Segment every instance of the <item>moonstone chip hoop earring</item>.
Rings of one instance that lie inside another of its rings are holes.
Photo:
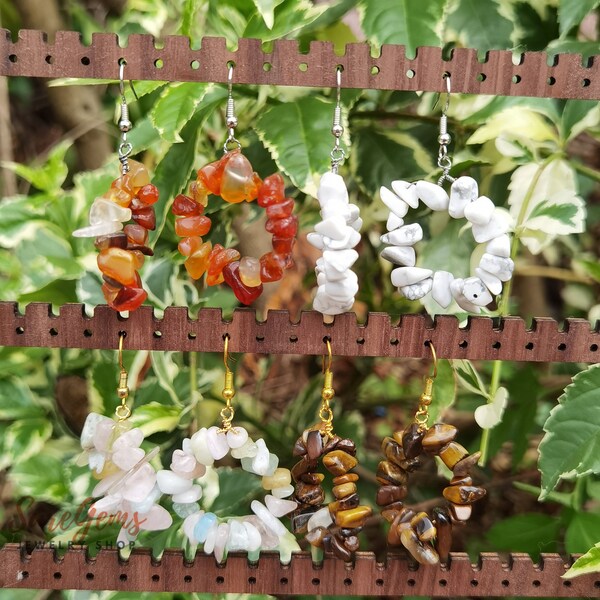
[[[392,190],[382,186],[380,190],[381,199],[390,211],[386,226],[388,232],[381,236],[381,242],[390,245],[381,252],[381,257],[397,265],[391,272],[391,283],[409,300],[421,299],[430,293],[435,301],[443,308],[447,308],[453,300],[466,312],[477,313],[502,292],[502,283],[511,279],[514,267],[513,261],[510,257],[511,245],[508,234],[509,226],[507,218],[488,197],[479,195],[478,184],[472,177],[464,176],[455,179],[449,175],[452,164],[447,151],[451,138],[447,131],[447,114],[451,88],[449,75],[445,75],[447,95],[440,122],[438,165],[443,171],[437,184],[425,181],[410,182],[394,180],[391,184]],[[416,266],[417,259],[414,246],[423,239],[423,229],[418,223],[404,224],[404,218],[410,208],[417,209],[420,201],[433,211],[447,211],[450,217],[456,219],[465,218],[470,225],[475,242],[487,245],[475,270],[475,276],[459,278],[449,271],[431,269],[424,265]],[[449,195],[442,186],[445,180],[451,183]]]
[[[315,231],[308,234],[307,239],[314,246],[323,252],[321,257],[317,260],[315,269],[318,287],[313,303],[313,308],[325,315],[336,315],[350,310],[354,303],[354,297],[358,290],[358,277],[351,269],[359,254],[354,249],[361,239],[359,231],[362,225],[359,208],[349,202],[348,193],[344,180],[337,172],[346,155],[339,142],[344,130],[341,121],[341,104],[340,99],[342,66],[336,68],[337,78],[337,97],[332,129],[335,141],[331,154],[331,171],[322,176],[317,194],[322,220],[315,225]]]

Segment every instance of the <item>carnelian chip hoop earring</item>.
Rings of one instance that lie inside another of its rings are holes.
[[[425,384],[413,422],[405,430],[394,432],[392,437],[385,437],[381,447],[386,459],[379,463],[376,475],[380,487],[377,494],[376,501],[383,517],[390,525],[387,539],[389,546],[404,546],[415,560],[423,564],[447,563],[452,540],[453,527],[464,524],[471,516],[472,504],[485,496],[486,489],[474,486],[470,473],[480,456],[480,451],[470,455],[463,446],[454,441],[458,432],[457,427],[440,422],[428,427],[428,408],[432,401],[434,380],[437,374],[437,357],[433,343],[427,342],[433,357],[433,373],[425,378]],[[443,496],[448,502],[447,506],[437,507],[432,510],[431,516],[424,512],[416,512],[404,505],[403,500],[407,497],[409,474],[420,466],[421,457],[436,456],[454,473],[450,483],[443,491]]]
[[[298,227],[298,217],[293,215],[294,199],[286,197],[283,177],[279,174],[271,175],[263,181],[253,169],[249,161],[241,152],[241,145],[235,136],[237,120],[232,92],[234,64],[228,63],[228,96],[226,112],[227,138],[224,144],[224,157],[203,167],[198,172],[197,179],[189,186],[189,195],[180,194],[174,200],[172,211],[177,218],[175,222],[175,232],[182,238],[178,247],[181,254],[186,257],[184,265],[191,278],[197,280],[206,274],[206,285],[213,286],[224,282],[232,289],[237,299],[244,305],[249,305],[262,294],[263,284],[281,280],[285,270],[293,267],[292,252]],[[202,239],[211,229],[211,220],[203,214],[210,194],[220,197],[226,202],[232,204],[257,200],[259,205],[267,210],[266,231],[272,234],[272,250],[259,257],[242,257],[236,249],[221,246]]]
[[[305,538],[313,548],[333,552],[335,556],[350,563],[359,547],[358,535],[372,511],[370,506],[361,505],[356,484],[360,476],[351,472],[358,464],[356,457],[356,446],[352,440],[337,436],[333,431],[333,414],[330,403],[335,394],[332,384],[332,353],[330,340],[326,339],[328,357],[323,359],[324,382],[321,394],[321,404],[319,412],[320,423],[304,431],[294,445],[293,456],[301,456],[301,460],[290,470],[295,484],[294,497],[298,504],[298,509],[292,513],[292,531],[297,534],[306,534]],[[316,472],[319,459],[333,476],[333,494],[336,500],[324,506],[325,492],[322,486],[324,475]]]
[[[103,278],[102,291],[109,306],[118,311],[131,311],[136,309],[147,299],[147,293],[143,288],[138,271],[143,266],[146,256],[153,256],[153,251],[148,245],[148,231],[156,229],[156,220],[153,205],[158,201],[158,189],[151,183],[147,169],[143,164],[129,159],[133,146],[127,139],[127,134],[132,128],[124,90],[124,73],[126,61],[122,58],[119,62],[120,114],[118,125],[121,132],[121,139],[118,149],[118,154],[121,165],[121,176],[113,181],[108,192],[93,201],[89,214],[89,226],[73,231],[73,237],[96,237],[95,246],[100,251],[97,262]]]

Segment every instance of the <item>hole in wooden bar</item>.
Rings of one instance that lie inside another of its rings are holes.
[[[164,65],[164,61],[163,60],[159,58],[160,59],[156,59],[153,64],[154,64],[155,68],[160,69],[162,69]]]
[[[58,580],[62,578],[62,573],[60,572],[55,572],[53,576],[54,578]]]
[[[272,67],[272,64],[268,62],[264,62],[263,65],[263,71],[267,72],[271,71]]]
[[[251,586],[252,585],[256,584],[256,578],[252,576],[248,578],[248,582]]]
[[[384,580],[382,579],[376,579],[375,583],[376,585],[377,586],[382,587],[384,584]]]
[[[17,55],[13,54],[12,54],[8,56],[10,63],[15,63],[19,60],[18,59]]]
[[[475,579],[472,579],[470,582],[471,587],[477,587],[479,582]]]
[[[159,339],[162,337],[162,332],[159,330],[155,330],[153,333],[153,337]]]
[[[94,574],[90,572],[89,571],[86,575],[86,579],[90,581],[94,580]]]
[[[507,579],[501,581],[501,585],[504,587],[509,587],[510,583]]]
[[[228,69],[233,68],[235,68],[236,64],[235,61],[230,60],[230,61],[227,62],[227,65]]]
[[[315,587],[316,586],[320,585],[320,579],[318,578],[314,578],[312,579],[312,583]]]
[[[560,351],[565,351],[567,347],[568,346],[564,343],[562,343],[558,345],[557,349]]]
[[[380,68],[377,66],[375,65],[371,67],[371,75],[375,76],[379,74],[380,72]]]
[[[592,344],[590,347],[590,351],[593,352],[597,352],[598,350],[598,345],[596,344]]]
[[[288,583],[288,578],[284,577],[280,578],[280,584],[283,585],[287,585]]]
[[[196,333],[192,332],[189,332],[187,336],[188,338],[188,340],[195,340],[197,337]]]
[[[192,576],[188,575],[184,576],[184,582],[187,583],[191,583],[192,581]]]
[[[556,78],[551,76],[547,78],[547,85],[552,86],[556,84]]]
[[[299,66],[299,70],[302,72],[306,72],[308,69],[308,64],[306,63],[300,63]]]
[[[539,587],[541,586],[541,582],[538,580],[534,580],[532,583],[533,587]]]
[[[439,586],[442,587],[446,587],[447,583],[447,580],[443,579],[440,579],[438,582]]]
[[[413,579],[409,579],[407,580],[407,584],[410,588],[411,587],[415,586],[416,581]]]
[[[364,345],[365,341],[365,339],[364,337],[360,337],[356,339],[356,343],[359,345]]]
[[[492,344],[492,348],[497,350],[501,348],[501,343],[502,342],[496,341]]]
[[[217,576],[215,580],[218,585],[223,584],[225,580],[224,577],[220,576]]]
[[[411,79],[415,77],[416,73],[413,69],[409,69],[408,71],[407,69],[406,76],[407,78]]]
[[[83,333],[84,337],[86,337],[88,338],[93,336],[93,334],[92,330],[88,329],[85,329]]]
[[[529,350],[533,350],[534,346],[534,343],[532,342],[528,342],[525,346],[526,349]]]
[[[331,342],[331,336],[324,336],[323,339],[323,343],[326,344],[328,342],[332,343]]]
[[[49,334],[52,336],[57,336],[58,334],[58,330],[56,328],[52,328],[49,330]]]
[[[21,335],[24,334],[25,330],[22,326],[17,326],[19,327],[16,327],[15,331],[17,335]]]
[[[596,588],[600,588],[600,580],[596,580],[594,583],[594,587]]]
[[[590,79],[586,78],[585,77],[582,81],[582,87],[589,87],[591,83]]]
[[[127,574],[122,573],[119,577],[120,581],[124,582],[127,581],[128,577]]]
[[[570,580],[564,580],[563,582],[563,586],[566,587],[571,587],[572,583]]]
[[[468,347],[468,343],[467,340],[462,340],[458,345],[460,348],[465,349]]]
[[[91,62],[89,57],[85,56],[84,55],[81,59],[81,64],[85,66],[89,66]]]
[[[349,587],[350,586],[351,586],[353,582],[352,579],[348,578],[345,578],[343,582],[345,586]]]
[[[396,346],[400,343],[399,342],[398,338],[394,338],[390,339],[390,344],[394,346]]]
[[[198,70],[200,66],[200,64],[198,60],[192,60],[190,64],[190,68],[194,70]]]
[[[522,79],[520,75],[513,75],[512,80],[511,78],[512,83],[517,84],[519,84],[520,83]]]
[[[160,576],[158,574],[154,574],[151,579],[152,579],[153,582],[159,582],[160,580]]]
[[[46,63],[49,64],[53,64],[54,60],[53,56],[51,55],[46,55],[45,60]]]
[[[487,78],[486,74],[482,73],[480,73],[476,76],[476,80],[479,82],[484,82]]]
[[[289,341],[292,343],[297,343],[298,341],[298,336],[296,335],[292,335],[289,337]]]
[[[255,339],[256,339],[257,342],[264,342],[265,338],[264,335],[257,335]]]
[[[27,571],[22,571],[20,574],[21,579],[27,579],[29,576],[29,572]]]

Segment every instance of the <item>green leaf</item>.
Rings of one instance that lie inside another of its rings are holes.
[[[173,403],[177,405],[181,403],[174,385],[175,378],[180,370],[173,360],[173,352],[151,352],[151,357],[153,369],[158,379],[159,384],[169,395]]]
[[[44,217],[44,208],[47,203],[47,199],[40,196],[18,196],[10,198],[4,198],[0,204],[0,244],[6,248],[15,248],[24,240],[33,236],[33,231],[37,225],[35,221]]]
[[[351,160],[358,179],[368,194],[374,197],[379,191],[381,185],[389,186],[392,180],[403,179],[416,180],[421,178],[426,174],[415,159],[416,153],[412,142],[416,143],[415,139],[407,135],[401,137],[401,141],[396,137],[391,137],[372,127],[367,128],[360,128],[353,132],[353,151],[351,155]]]
[[[429,408],[429,423],[437,423],[442,417],[445,411],[449,409],[454,403],[456,398],[457,382],[455,371],[449,360],[439,360],[437,375],[435,382],[435,389],[432,402]]]
[[[547,52],[552,55],[564,53],[581,54],[585,61],[589,58],[598,54],[598,42],[594,41],[589,42],[583,41],[564,39],[566,40],[555,40],[548,45]]]
[[[228,516],[239,514],[247,514],[248,507],[252,499],[256,498],[261,490],[260,478],[258,478],[254,475],[241,470],[223,467],[218,469],[219,487],[219,493],[211,506],[211,512],[226,514]]]
[[[569,569],[562,577],[568,579],[590,573],[600,572],[600,543],[594,546],[585,554],[577,559],[573,565]]]
[[[316,194],[315,178],[329,169],[332,144],[331,136],[325,134],[330,130],[334,106],[333,102],[312,96],[304,96],[293,102],[282,103],[274,106],[268,110],[260,117],[256,126],[257,133],[278,165],[290,178],[295,186],[312,195]]]
[[[65,497],[69,497],[69,491],[66,483],[64,469],[64,461],[48,454],[42,453],[16,465],[10,470],[9,477],[15,487],[16,495],[26,496],[31,494],[37,501],[45,500],[58,504],[62,503]]]
[[[489,531],[487,535],[488,540],[494,549],[499,551],[526,552],[536,559],[541,552],[552,552],[556,550],[561,524],[559,519],[548,515],[536,513],[526,513],[513,516],[495,523]]]
[[[600,119],[600,109],[596,101],[574,100],[568,100],[565,104],[560,125],[562,139],[566,142],[576,136],[581,132],[595,127]]]
[[[45,441],[52,435],[52,423],[46,418],[36,418],[32,419],[23,419],[16,421],[9,426],[6,432],[5,443],[5,448],[13,464],[21,462],[42,451]]]
[[[600,263],[590,260],[577,260],[576,263],[585,269],[588,275],[600,283]]]
[[[150,115],[151,123],[163,139],[171,143],[179,143],[183,141],[179,134],[182,128],[189,122],[209,88],[209,84],[199,83],[173,83],[165,88],[154,105]]]
[[[426,3],[419,0],[362,0],[360,4],[361,22],[364,33],[369,40],[378,44],[400,44],[406,47],[407,57],[412,58],[416,55],[415,51],[418,46],[441,46],[441,40],[438,33],[438,24],[442,16],[446,0],[430,0]]]
[[[188,37],[193,38],[194,23],[196,19],[196,15],[200,5],[196,0],[184,0],[184,3],[181,16],[181,34]]]
[[[481,51],[492,49],[512,47],[511,35],[513,30],[513,23],[502,15],[499,10],[499,3],[495,0],[458,0],[454,10],[448,15],[447,26],[456,31],[469,47],[476,48]]]
[[[539,459],[538,466],[542,476],[540,500],[544,499],[557,485],[560,480],[580,477],[591,472],[596,473],[600,472],[600,364],[596,364],[577,374],[559,399],[559,404],[553,408],[544,426],[545,435],[539,446]]]
[[[569,524],[565,533],[565,548],[567,552],[576,554],[585,552],[600,540],[600,514],[575,512]]]
[[[36,404],[29,388],[19,379],[4,379],[0,381],[0,420],[19,420],[44,416],[44,412],[41,407]]]
[[[513,6],[514,17],[516,33],[515,46],[523,48],[528,51],[543,51],[551,41],[559,37],[559,33],[556,12],[556,8],[545,4],[540,8],[540,12],[528,1],[518,1]]]
[[[274,14],[275,8],[283,2],[283,0],[253,0],[256,7],[258,11],[262,17],[265,23],[269,30],[273,29],[274,21]]]
[[[32,184],[37,190],[53,193],[57,192],[61,187],[68,173],[68,167],[65,158],[66,153],[72,144],[72,140],[64,140],[53,147],[50,152],[45,163],[39,166],[29,166],[19,163],[3,162],[2,166],[12,169],[15,173]]]
[[[571,204],[551,204],[547,201],[543,201],[537,204],[530,214],[530,219],[543,216],[559,221],[566,225],[573,227],[577,227],[575,220],[578,213],[578,206]]]
[[[131,417],[131,421],[135,426],[140,428],[146,437],[158,432],[169,432],[174,430],[178,426],[181,413],[180,407],[166,405],[155,402],[152,402],[135,408]]]
[[[579,25],[585,16],[592,10],[600,5],[600,0],[559,0],[558,16],[560,29],[560,38],[566,37],[573,28]]]
[[[22,293],[17,296],[20,303],[41,302],[46,302],[58,306],[72,302],[77,302],[78,298],[76,291],[77,281],[73,280],[56,279],[44,286],[34,291],[27,293]]]

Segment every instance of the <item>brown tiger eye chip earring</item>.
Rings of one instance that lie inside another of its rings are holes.
[[[303,458],[290,470],[295,484],[294,500],[299,504],[298,509],[292,513],[292,529],[295,534],[305,534],[305,539],[315,548],[333,552],[335,556],[347,562],[352,561],[359,546],[358,536],[366,520],[372,513],[371,507],[360,504],[356,483],[360,477],[351,471],[357,466],[356,447],[352,440],[339,437],[333,431],[333,415],[330,405],[335,393],[332,384],[331,359],[331,342],[327,339],[328,363],[324,370],[324,384],[321,394],[322,401],[319,413],[320,423],[304,431],[295,443],[293,454]],[[322,483],[325,475],[317,472],[319,459],[334,478],[332,492],[335,500],[324,506],[325,493]]]
[[[432,401],[433,383],[437,373],[437,359],[434,346],[429,342],[434,361],[433,373],[426,378],[424,390],[420,397],[419,407],[411,424],[402,431],[394,432],[392,437],[385,437],[382,443],[382,452],[387,458],[379,463],[376,475],[380,487],[375,500],[383,517],[390,525],[387,540],[390,546],[404,546],[420,564],[434,564],[447,562],[451,545],[453,527],[467,521],[471,516],[472,504],[485,496],[485,488],[474,486],[469,472],[480,456],[480,452],[470,455],[466,449],[455,441],[458,431],[456,427],[441,422],[428,427],[428,408]],[[434,508],[431,513],[417,512],[404,505],[403,501],[408,494],[409,474],[419,468],[422,457],[438,456],[447,467],[453,471],[453,477],[443,493],[448,505]]]

